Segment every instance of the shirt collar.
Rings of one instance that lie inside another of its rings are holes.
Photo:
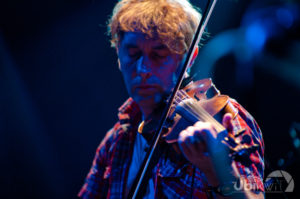
[[[141,114],[142,116],[140,109],[138,105],[132,98],[128,98],[118,110],[119,111],[118,116],[119,119],[121,124],[130,123],[136,124],[137,123],[141,120]]]

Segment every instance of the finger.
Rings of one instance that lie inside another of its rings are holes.
[[[218,137],[217,136],[217,132],[213,125],[211,123],[207,122],[202,122],[200,121],[194,124],[194,125],[197,131],[202,133],[201,134],[202,138],[204,138],[205,142],[209,142],[210,139]]]
[[[201,130],[201,135],[205,140],[206,147],[205,150],[206,150],[210,153],[213,154],[220,153],[217,151],[222,151],[223,149],[222,145],[219,139],[217,138],[218,134],[217,130],[216,130],[212,124],[206,122],[204,123],[202,122],[198,123],[198,122],[195,124],[196,128],[202,129]],[[231,119],[231,115],[230,115],[226,117],[230,117],[227,119]]]
[[[194,124],[193,132],[192,137],[193,150],[197,151],[201,153],[207,152],[207,143],[206,145],[207,139],[207,135],[206,135],[209,128],[210,130],[211,126],[209,123],[199,122],[198,122]]]
[[[178,143],[181,150],[184,154],[190,154],[191,152],[191,150],[188,145],[189,133],[187,130],[184,130],[179,134]]]
[[[196,144],[202,142],[204,142],[203,138],[201,137],[203,136],[198,135],[199,133],[199,129],[196,127],[194,126],[190,126],[181,134],[182,138],[181,136],[182,141],[184,139],[187,144]]]
[[[206,148],[206,144],[203,137],[199,132],[195,132],[194,136],[193,137],[193,141],[194,139],[192,146],[193,148],[192,149],[197,152],[202,153],[207,152]]]
[[[228,132],[232,132],[233,130],[233,117],[231,113],[226,113],[223,117],[222,123],[225,128],[226,128]]]
[[[203,141],[203,138],[202,140],[201,136],[198,135],[200,130],[201,129],[196,128],[198,127],[193,126],[189,126],[185,131],[187,132],[182,135],[185,136],[186,136],[187,141],[191,143],[194,143]],[[195,136],[196,135],[198,136]]]
[[[198,134],[194,127],[191,127],[181,132],[179,136],[179,144],[181,147],[184,153],[188,153],[187,156],[201,153],[205,152],[205,144],[202,137]]]

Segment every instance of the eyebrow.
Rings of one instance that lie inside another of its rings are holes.
[[[131,43],[125,45],[125,46],[127,49],[132,48],[137,48],[138,46],[134,44],[129,44]]]
[[[162,44],[159,44],[159,45],[152,47],[152,49],[157,50],[163,50],[168,49],[166,45]],[[126,50],[127,49],[134,48],[138,48],[138,45],[130,43],[126,44],[125,45]]]

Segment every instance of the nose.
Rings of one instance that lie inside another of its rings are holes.
[[[148,63],[147,58],[146,58],[143,56],[141,56],[137,62],[137,74],[141,76],[144,79],[146,79],[150,77],[151,75],[151,68],[149,66],[150,63]]]

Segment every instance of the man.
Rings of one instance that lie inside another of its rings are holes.
[[[112,44],[116,49],[119,59],[119,67],[122,73],[130,97],[119,110],[119,120],[107,134],[97,149],[92,167],[78,196],[86,199],[95,198],[124,198],[128,195],[148,147],[148,142],[146,134],[140,133],[144,123],[156,119],[154,112],[158,109],[165,97],[169,95],[176,82],[182,60],[190,45],[201,16],[186,0],[122,0],[116,5],[109,23],[109,28],[112,39]],[[221,198],[225,197],[258,198],[263,198],[263,143],[260,130],[252,117],[234,100],[230,100],[231,105],[239,112],[236,116],[226,112],[223,118],[223,126],[235,135],[237,140],[250,146],[257,145],[257,149],[248,154],[247,161],[236,161],[231,158],[226,146],[217,137],[217,131],[213,125],[207,122],[198,122],[181,131],[178,138],[178,145],[179,152],[170,147],[162,152],[161,156],[152,170],[152,175],[147,184],[144,198]],[[246,184],[252,187],[247,189],[242,186]],[[239,134],[247,135],[245,140]]]

